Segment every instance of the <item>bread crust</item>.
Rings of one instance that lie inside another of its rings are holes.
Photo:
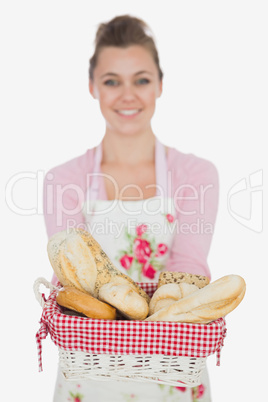
[[[98,298],[100,289],[105,284],[116,280],[120,283],[124,283],[133,289],[149,303],[150,299],[148,295],[129,277],[121,272],[115,267],[101,247],[91,234],[84,230],[76,228],[73,228],[68,230],[59,232],[55,234],[49,239],[47,249],[49,259],[56,275],[63,286],[72,286],[90,293],[93,297]]]
[[[62,306],[77,312],[81,313],[90,318],[97,319],[112,320],[116,320],[116,309],[108,304],[98,300],[90,295],[75,288],[67,286],[60,289],[56,297],[57,303]]]
[[[182,283],[186,283],[195,285],[200,289],[204,287],[210,283],[210,279],[209,278],[205,276],[192,274],[184,272],[169,271],[165,271],[160,273],[158,283],[158,287],[160,287],[163,285],[170,283],[175,283],[179,284]]]
[[[146,321],[170,321],[196,323],[206,324],[219,318],[225,316],[236,308],[240,303],[245,295],[246,287],[244,279],[238,275],[227,275],[215,281],[203,288],[183,298],[169,306],[160,310],[146,319]]]
[[[103,300],[117,308],[125,317],[131,320],[143,320],[147,317],[149,310],[149,306],[146,300],[137,293],[134,288],[129,285],[123,283],[121,284],[115,281],[103,285],[100,289],[99,296],[100,300]]]
[[[150,301],[149,306],[149,315],[151,315],[163,308],[169,306],[180,299],[187,296],[191,294],[199,289],[196,285],[185,283],[169,283],[163,285],[156,290],[153,295]]]

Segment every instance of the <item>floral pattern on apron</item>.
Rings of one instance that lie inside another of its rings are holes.
[[[99,181],[102,153],[101,144],[97,147],[95,156],[93,178],[83,209],[87,229],[94,237],[117,268],[122,272],[129,275],[136,282],[157,282],[160,272],[164,270],[172,245],[175,234],[175,209],[172,198],[163,197],[163,194],[167,195],[167,166],[164,146],[156,140],[155,160],[156,170],[157,191],[156,196],[148,199],[135,201],[109,200],[99,200]],[[195,388],[175,387],[153,383],[144,383],[128,381],[99,381],[85,380],[78,383],[65,381],[59,372],[54,398],[54,402],[66,401],[79,402],[121,402],[147,401],[188,402],[210,402],[209,384],[207,374],[205,370],[204,380],[200,386]]]
[[[123,272],[128,274],[132,279],[138,282],[153,282],[157,281],[160,273],[165,267],[170,251],[174,234],[174,211],[172,207],[165,205],[159,197],[153,197],[147,205],[143,202],[147,200],[131,201],[127,201],[127,207],[125,203],[119,202],[109,209],[112,201],[89,200],[85,208],[91,208],[92,214],[90,215],[85,214],[87,221],[87,229],[94,237],[118,269]],[[134,211],[136,215],[129,215],[127,211]]]

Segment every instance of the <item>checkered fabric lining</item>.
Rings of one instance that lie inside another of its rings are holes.
[[[220,353],[226,333],[226,321],[221,318],[209,324],[192,324],[169,322],[129,321],[127,320],[117,321],[93,319],[75,316],[69,316],[62,313],[60,307],[56,302],[57,290],[53,290],[48,298],[44,306],[40,322],[41,326],[36,335],[38,354],[39,371],[42,371],[42,342],[49,332],[53,342],[62,349],[72,351],[81,351],[92,354],[105,354],[116,355],[123,354],[146,355],[156,354],[204,358],[217,352],[217,365],[220,365]],[[151,297],[158,284],[149,283],[138,283]]]

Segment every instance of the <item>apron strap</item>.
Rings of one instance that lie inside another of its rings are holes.
[[[156,137],[155,150],[155,158],[156,180],[157,188],[156,195],[159,196],[167,197],[168,193],[167,182],[167,160],[165,152],[165,147]]]
[[[88,186],[86,199],[89,200],[96,200],[98,199],[99,189],[99,178],[100,168],[102,157],[102,147],[101,142],[96,148],[94,158],[94,162],[91,185],[89,187]]]
[[[165,152],[165,147],[156,137],[155,148],[155,155],[156,183],[157,187],[156,188],[156,195],[166,197],[167,195],[167,162]],[[93,172],[92,182],[87,191],[87,200],[97,200],[99,192],[99,181],[100,169],[102,157],[102,142],[96,148],[95,152]]]

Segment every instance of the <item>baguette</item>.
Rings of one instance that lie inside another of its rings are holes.
[[[238,275],[227,275],[211,283],[205,287],[189,295],[167,307],[163,308],[147,318],[145,321],[169,321],[206,324],[219,318],[225,316],[236,308],[243,299],[246,289],[246,285],[244,279]]]
[[[90,318],[97,319],[111,320],[115,320],[116,316],[116,309],[108,304],[98,300],[90,295],[77,289],[73,287],[62,287],[59,291],[56,297],[57,303],[62,306],[77,312],[81,313]]]

